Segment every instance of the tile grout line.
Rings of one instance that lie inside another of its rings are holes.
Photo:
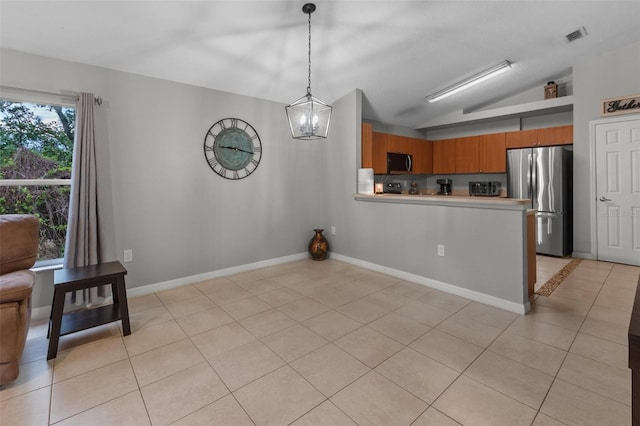
[[[563,380],[557,377],[562,368],[576,340],[581,329],[588,317],[606,281],[606,279],[610,274],[613,267],[609,270],[606,276],[603,280],[597,295],[591,303],[587,312],[581,322],[576,333],[573,337],[560,365],[553,378],[553,380],[546,393],[543,399],[540,407],[537,413],[541,413],[556,420],[561,421],[546,413],[542,412],[542,408],[548,397],[552,388],[557,380]],[[576,268],[576,270],[580,267],[580,263]],[[581,388],[581,386],[577,386]],[[588,389],[585,390],[589,391]]]
[[[375,371],[375,367],[376,368],[385,362],[399,352],[403,350],[408,348],[414,350],[416,349],[410,348],[411,344],[440,325],[445,321],[446,321],[462,310],[472,302],[470,302],[462,306],[456,311],[451,314],[445,318],[439,321],[437,325],[433,326],[426,325],[431,329],[417,337],[407,344],[401,342],[390,336],[387,336],[386,334],[374,329],[371,327],[369,327],[370,324],[390,314],[394,313],[406,305],[403,305],[396,308],[369,322],[365,324],[361,324],[356,330],[360,329],[365,326],[401,344],[403,347],[398,351],[383,360],[374,367],[369,367],[367,364],[369,371],[363,375],[357,378],[352,382],[348,384],[343,387],[338,391],[336,393],[347,387],[354,382],[358,380],[365,375],[370,373],[371,371]],[[578,335],[581,331],[580,331],[584,325],[589,315],[596,304],[598,298],[602,292],[607,279],[610,277],[613,271],[613,265],[609,270],[601,285],[595,298],[591,302],[588,310],[581,322],[576,333],[573,337],[569,346],[568,350],[563,350],[565,354],[559,368],[554,375],[553,381],[541,403],[540,407],[537,411],[533,421],[542,412],[540,409],[545,402],[549,394],[551,388],[556,381],[556,379],[566,382],[558,377],[558,375],[567,358],[569,353],[575,342]],[[432,404],[427,404],[427,408],[420,414],[418,416],[416,419],[423,415],[428,409],[430,407],[450,388],[452,384],[459,380],[460,376],[463,375],[478,358],[488,351],[493,352],[488,347],[495,342],[500,336],[504,335],[508,328],[516,321],[518,317],[516,317],[486,346],[478,356],[474,358],[474,359],[462,372],[458,372],[458,375],[454,381],[443,391],[438,396],[433,402]],[[203,363],[207,362],[210,367],[215,372],[217,377],[223,384],[229,393],[219,398],[215,401],[210,404],[212,404],[229,395],[233,395],[236,402],[239,404],[247,416],[248,414],[244,408],[235,397],[233,393],[222,379],[211,363],[209,361],[202,353],[192,340],[191,340],[193,336],[186,335],[184,340],[188,339],[196,348],[200,354],[204,359]],[[335,310],[340,307],[358,300],[361,300],[374,294],[384,291],[388,289],[394,285],[403,281],[401,280],[382,288],[377,290],[371,293],[360,296],[352,301],[337,306],[333,308],[329,307],[329,311],[325,311],[327,312],[332,311],[340,313],[340,311]],[[54,383],[53,383],[55,371],[55,361],[54,364],[54,370],[52,373],[51,378],[49,398],[49,405],[48,422],[51,423],[51,416],[53,397],[53,391]],[[138,378],[135,374],[135,370],[133,370],[133,365],[131,362],[131,356],[123,341],[123,344],[127,354],[127,358],[129,362],[130,367],[134,374],[135,380],[136,378],[137,389],[142,398],[142,394],[140,384]],[[232,317],[233,321],[239,325],[246,331],[250,334],[257,340],[264,344],[261,339],[255,335],[249,330],[238,320]],[[273,352],[273,350],[267,346],[268,349],[284,362],[284,364],[288,366],[297,372],[290,363],[282,359],[278,354]],[[296,323],[290,327],[297,325],[302,325],[306,329],[315,334],[317,334],[313,330],[309,330],[307,326],[305,326],[302,322],[292,318]],[[303,416],[325,402],[330,401],[330,397],[324,397],[324,400],[310,410],[306,413],[299,417]],[[174,321],[176,322],[182,331],[186,333],[183,327],[177,322],[178,318],[174,317],[176,316],[170,312],[169,312]],[[305,377],[298,373],[307,383],[319,392],[319,390],[308,381]],[[327,343],[318,348],[314,349],[314,351],[326,346],[334,342],[327,339]],[[452,335],[445,331],[439,330],[441,332],[447,334],[463,341],[466,339],[462,339],[454,335]],[[251,293],[251,297],[256,297],[262,300],[259,296],[265,293],[255,294]],[[150,418],[148,410],[143,397],[143,402],[145,406],[145,409],[150,422]],[[280,288],[287,288],[293,291],[295,291],[294,289],[281,283],[282,287]],[[265,374],[259,378],[255,379],[254,381],[259,379],[277,370],[277,369]],[[197,290],[210,300],[207,296],[208,295],[199,289]],[[414,396],[411,392],[396,383],[400,387],[406,391],[410,394]],[[271,306],[268,302],[267,304],[273,309],[278,310],[278,307]],[[161,299],[162,306],[166,309],[166,305]],[[212,301],[216,307],[221,308],[216,302]],[[92,407],[82,411],[84,412],[96,407]],[[349,417],[347,414],[338,407],[339,410]],[[106,403],[110,401],[106,401],[104,402],[98,405],[98,406]],[[273,278],[271,277],[264,277],[260,279]],[[298,358],[296,360],[307,355],[309,355],[305,354]],[[581,386],[577,386],[588,391],[590,389],[582,388]],[[514,360],[516,362],[523,365],[527,365],[519,362]],[[433,358],[427,356],[427,355],[421,354],[431,359]],[[354,356],[346,352],[349,356],[353,357]],[[185,417],[191,414],[193,414],[189,412]],[[323,315],[321,313],[314,316]],[[36,362],[39,360],[34,360],[31,362]],[[154,350],[159,348],[155,348],[148,351]],[[436,360],[433,361],[443,364]],[[226,325],[227,324],[223,324],[218,327]],[[77,413],[73,416],[80,414],[81,413]],[[310,298],[301,293],[305,297]],[[274,332],[275,334],[281,330]],[[597,359],[593,361],[599,362]],[[498,392],[502,394],[502,392],[495,390]],[[613,401],[618,402],[618,401],[610,399]],[[122,331],[120,327],[120,334]],[[119,337],[123,339],[122,335]],[[539,342],[539,343],[546,344],[546,343]],[[592,358],[586,357],[590,360]],[[280,368],[285,367],[284,366],[278,367]],[[441,414],[446,415],[445,412]],[[582,334],[591,335],[586,333]],[[324,336],[319,336],[322,337],[324,340]],[[236,285],[240,285],[237,282]],[[608,341],[608,339],[602,339]],[[259,315],[260,313],[254,314]],[[213,329],[218,328],[217,326]],[[349,282],[354,282],[353,280]],[[155,295],[157,293],[152,293]],[[142,353],[149,352],[146,351]],[[176,372],[172,374],[177,374]],[[482,382],[477,382],[484,384]],[[90,344],[90,342],[86,344]],[[555,346],[549,345],[553,347]],[[67,378],[69,379],[73,377]],[[475,380],[470,378],[471,380]],[[509,395],[503,394],[507,396]],[[119,397],[123,395],[117,396]],[[199,409],[194,411],[198,411]],[[546,415],[548,414],[542,413]],[[109,400],[112,401],[113,399]],[[535,340],[536,339],[530,339]],[[106,366],[100,366],[105,367]],[[491,387],[487,385],[486,386]],[[403,314],[398,314],[401,315]],[[599,336],[594,336],[597,337]],[[174,343],[176,342],[171,342]],[[165,346],[167,345],[162,345]],[[558,349],[560,348],[555,348]],[[467,377],[469,376],[464,376]],[[254,382],[249,382],[252,383]],[[37,388],[40,389],[42,388]],[[38,389],[33,389],[36,390]],[[609,399],[611,398],[606,398]]]

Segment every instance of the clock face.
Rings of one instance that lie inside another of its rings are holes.
[[[204,153],[209,166],[219,175],[225,178],[235,180],[247,177],[258,167],[262,154],[261,142],[258,134],[250,124],[240,119],[234,118],[225,118],[213,124],[206,134],[204,142]]]

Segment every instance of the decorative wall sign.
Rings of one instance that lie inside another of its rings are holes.
[[[605,117],[609,116],[625,114],[640,113],[640,95],[632,95],[632,96],[607,99],[602,102],[601,116]]]

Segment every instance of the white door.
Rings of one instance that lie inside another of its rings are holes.
[[[633,118],[613,119],[595,124],[596,187],[597,257],[602,260],[636,265],[640,265],[640,118],[634,116]]]

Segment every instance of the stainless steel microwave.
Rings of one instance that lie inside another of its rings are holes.
[[[401,153],[387,152],[387,174],[406,174],[412,172],[412,155],[405,153]]]

